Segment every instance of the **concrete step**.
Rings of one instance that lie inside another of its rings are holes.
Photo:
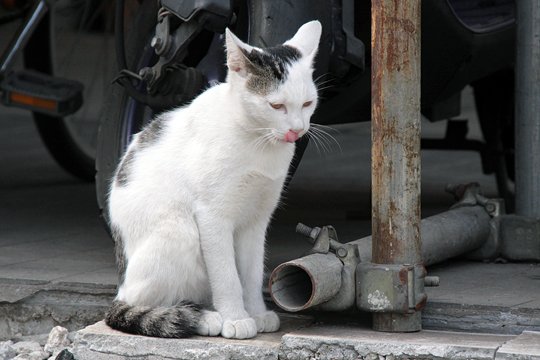
[[[319,324],[312,324],[309,318],[284,316],[281,332],[270,334],[261,334],[251,340],[231,340],[218,337],[195,337],[187,339],[161,339],[125,334],[111,329],[102,322],[87,327],[77,333],[71,350],[77,360],[91,360],[150,359],[154,360],[171,359],[199,360],[242,359],[266,360],[349,359],[389,360],[394,359],[506,359],[540,359],[540,332],[524,332],[519,335],[499,335],[426,330],[416,333],[402,333],[396,334],[376,332],[363,327]]]

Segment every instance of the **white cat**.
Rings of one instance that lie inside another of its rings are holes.
[[[226,30],[226,43],[228,74],[227,81],[206,90],[189,105],[160,115],[133,139],[117,170],[110,192],[109,213],[117,247],[117,257],[122,279],[116,299],[106,316],[107,325],[123,331],[150,336],[167,337],[182,337],[196,334],[240,339],[253,337],[259,332],[278,331],[280,318],[273,312],[267,310],[262,297],[265,233],[272,214],[277,205],[295,147],[294,142],[308,131],[311,117],[317,105],[317,90],[312,77],[313,63],[321,33],[321,23],[312,21],[302,26],[293,38],[278,47],[260,49],[246,44]]]

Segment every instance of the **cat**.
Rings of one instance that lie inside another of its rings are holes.
[[[159,115],[132,140],[117,169],[111,185],[108,208],[111,228],[116,242],[117,261],[122,278],[117,295],[106,315],[106,323],[114,329],[141,335],[171,338],[187,337],[195,334],[239,339],[252,338],[259,332],[273,332],[279,329],[280,321],[275,312],[267,310],[262,294],[266,229],[279,200],[295,148],[295,141],[310,129],[310,119],[319,101],[312,73],[322,29],[317,20],[302,25],[292,39],[279,46],[263,49],[243,43],[227,28],[225,39],[228,72],[226,82],[210,87],[187,105]]]

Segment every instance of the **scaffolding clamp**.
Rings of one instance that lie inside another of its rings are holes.
[[[424,291],[426,271],[423,265],[395,264],[360,263],[357,267],[356,277],[357,281],[357,306],[362,310],[372,312],[399,313],[405,314],[420,310],[424,308],[428,297]]]

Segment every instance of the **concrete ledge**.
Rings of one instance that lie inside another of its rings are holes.
[[[278,359],[280,345],[282,336],[287,332],[309,325],[313,321],[308,317],[282,317],[282,331],[268,334],[259,334],[255,339],[245,340],[232,340],[219,337],[194,337],[187,339],[163,339],[132,335],[113,330],[101,321],[78,332],[75,338],[72,351],[77,360],[114,360],[140,358],[156,360],[169,359],[194,360],[205,359],[219,360],[224,359],[273,360]]]
[[[0,341],[28,335],[48,334],[52,327],[59,325],[67,328],[72,332],[102,319],[116,292],[115,286],[73,283],[14,280],[0,278]]]
[[[376,332],[371,330],[341,326],[320,326],[288,334],[283,337],[279,358],[288,360],[323,359],[381,359],[381,357],[389,359],[494,359],[497,349],[505,342],[511,340],[514,336],[502,335],[493,335],[424,330],[417,333],[401,333],[397,334]]]
[[[402,333],[398,334],[382,333],[351,326],[311,325],[311,318],[283,316],[283,331],[271,334],[262,334],[251,340],[230,340],[222,338],[195,337],[188,339],[163,339],[129,335],[110,329],[101,321],[78,332],[76,336],[71,350],[77,360],[97,360],[150,359],[154,360],[171,359],[201,360],[205,359],[294,360],[366,359],[371,360],[424,359],[480,359],[509,359],[540,360],[540,333],[526,332],[519,336],[464,333],[425,330],[417,333]]]
[[[540,360],[540,332],[525,331],[522,334],[507,342],[498,350],[495,359],[508,360]]]

